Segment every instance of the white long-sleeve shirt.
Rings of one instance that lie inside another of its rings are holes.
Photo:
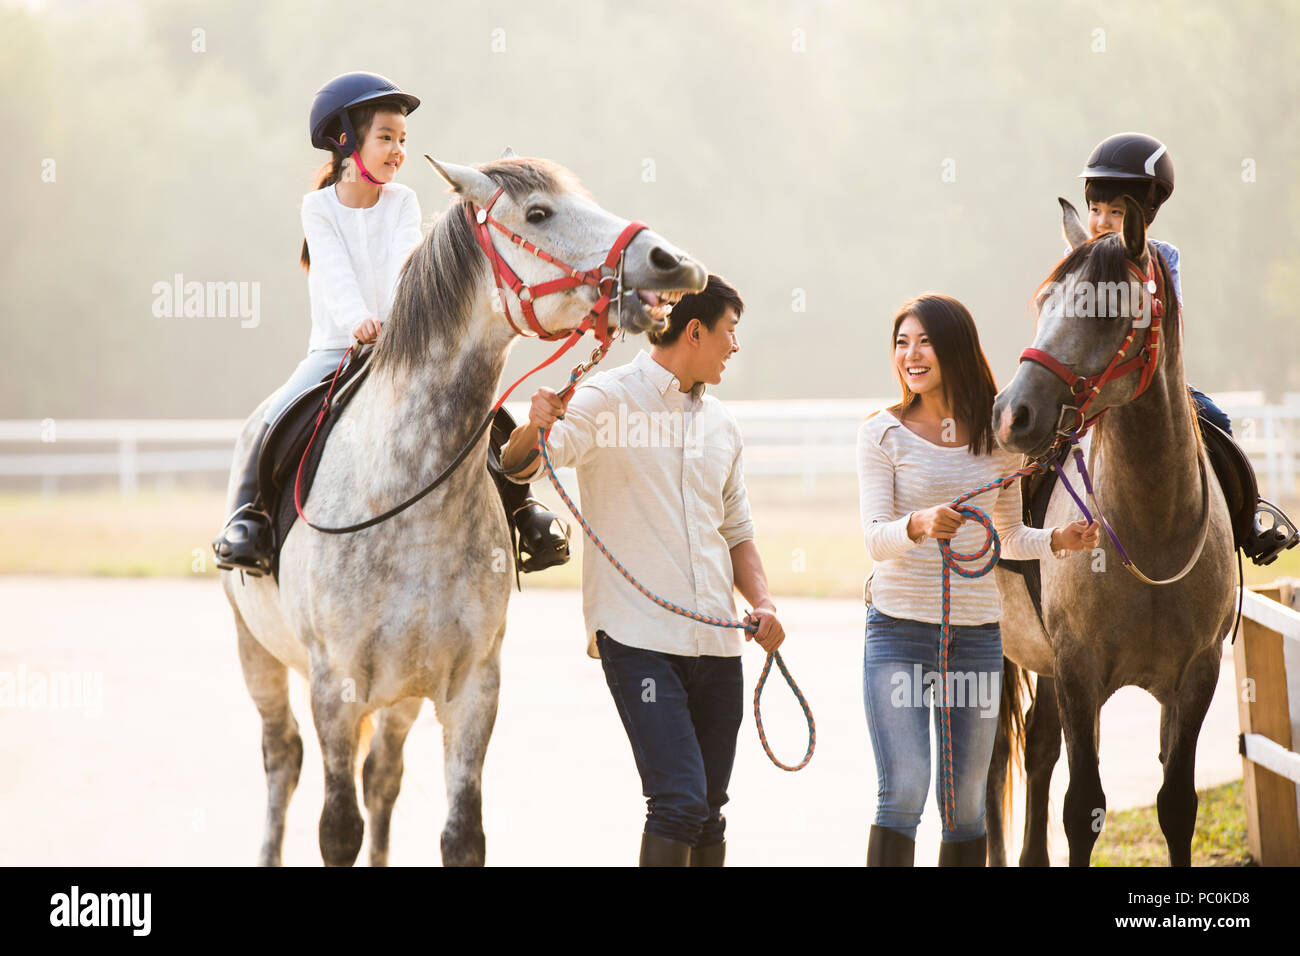
[[[875,565],[869,583],[870,603],[889,616],[931,623],[942,621],[942,560],[937,541],[927,537],[917,544],[906,534],[909,514],[946,503],[1021,467],[1021,458],[997,448],[988,456],[972,456],[966,446],[938,446],[911,431],[886,409],[864,421],[858,432],[857,447],[861,516],[867,550]],[[1019,481],[971,499],[969,503],[988,512],[1001,540],[1001,556],[1015,561],[1051,558],[1051,530],[1024,527]],[[992,573],[973,579],[951,574],[951,624],[973,625],[997,622],[1002,614],[996,584]],[[955,552],[974,553],[983,544],[985,529],[977,522],[967,520],[949,543]]]
[[[575,466],[583,514],[605,545],[645,587],[678,605],[709,616],[736,620],[731,549],[755,536],[743,476],[741,435],[732,414],[714,397],[705,395],[703,383],[684,394],[675,375],[641,350],[630,363],[592,376],[575,389],[563,419],[553,425],[546,444],[553,467]],[[620,644],[677,655],[738,657],[744,645],[737,631],[696,622],[667,610],[638,592],[592,544],[583,551],[582,588],[589,657],[598,657],[594,633],[601,629]],[[514,479],[522,484],[540,473],[540,464],[526,476]]]
[[[379,201],[369,208],[350,208],[342,204],[333,185],[305,194],[302,204],[302,223],[310,258],[308,278],[312,325],[308,350],[346,348],[352,344],[352,331],[368,316],[385,322],[392,307],[399,272],[406,258],[421,239],[421,212],[415,191],[406,186],[390,182],[381,187]]]

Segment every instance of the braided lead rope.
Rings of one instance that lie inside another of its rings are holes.
[[[783,770],[794,772],[806,766],[812,758],[816,746],[815,723],[810,707],[783,661],[779,651],[771,651],[768,655],[754,692],[753,707],[760,742],[765,752],[774,765]],[[760,699],[769,671],[774,660],[801,707],[805,716],[808,729],[808,747],[802,760],[796,765],[783,764],[774,754],[767,741],[761,716]],[[604,544],[586,520],[559,481],[549,457],[546,442],[547,429],[539,433],[537,448],[540,452],[547,476],[566,506],[578,522],[589,539],[631,585],[657,605],[684,617],[713,626],[756,633],[759,625],[702,614],[682,607],[644,587]],[[590,361],[574,368],[568,385],[562,390],[561,395],[575,387],[579,379],[603,357],[604,351],[597,350]]]
[[[995,566],[1000,557],[1000,538],[988,514],[977,506],[965,504],[968,500],[993,489],[1000,488],[1023,477],[1043,470],[1041,466],[1034,464],[981,486],[954,499],[948,506],[984,527],[986,536],[982,547],[971,553],[955,552],[947,540],[938,539],[938,545],[942,559],[942,620],[938,662],[940,675],[940,718],[939,737],[941,782],[940,805],[945,829],[954,830],[956,806],[951,734],[949,687],[947,664],[950,645],[951,572],[972,579],[983,577]],[[991,557],[977,569],[967,569],[960,566],[960,562],[975,562],[991,552]]]

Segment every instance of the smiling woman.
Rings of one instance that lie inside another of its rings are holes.
[[[943,594],[941,540],[959,554],[979,553],[984,530],[952,508],[951,501],[1018,469],[1019,459],[994,445],[991,424],[996,387],[970,313],[958,300],[931,293],[904,303],[893,320],[893,364],[904,393],[901,402],[867,419],[858,433],[858,460],[862,522],[867,549],[876,566],[868,586],[863,692],[879,779],[877,813],[869,835],[868,866],[910,866],[929,781],[929,719],[931,706],[947,708],[952,790],[937,794],[945,820],[939,865],[985,865],[985,787],[998,719],[998,706],[1003,668],[998,595],[993,577],[955,577],[949,595]],[[1096,546],[1096,528],[1080,522],[1058,529],[1027,529],[1021,522],[1021,498],[1017,482],[999,488],[991,513],[1004,557],[1022,560],[1049,559],[1054,552]],[[944,698],[936,702],[918,686],[927,672],[944,671],[949,679],[931,692]],[[946,603],[951,647],[941,667],[941,637]],[[971,686],[988,690],[984,695],[961,694]]]

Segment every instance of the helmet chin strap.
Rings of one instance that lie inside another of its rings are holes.
[[[363,178],[367,181],[373,184],[382,186],[384,183],[376,179],[369,173],[361,159],[359,149],[352,151],[350,158],[354,161]],[[344,153],[347,149],[343,142],[330,137],[326,137],[329,142],[335,146],[340,153]],[[349,121],[345,134],[350,132],[351,125]],[[351,138],[356,139],[355,134]]]
[[[354,151],[351,157],[356,164],[363,178],[369,182],[376,185],[384,185],[384,183],[372,177],[362,162],[359,151]]]

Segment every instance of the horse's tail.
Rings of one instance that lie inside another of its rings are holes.
[[[1029,702],[1033,703],[1034,689],[1030,682],[1029,673],[1004,656],[1001,700],[999,712],[999,732],[1005,734],[1008,743],[1006,772],[1004,777],[1003,796],[1001,812],[1004,820],[1010,823],[1013,806],[1012,770],[1019,770],[1023,778],[1022,760],[1025,743],[1025,721],[1021,695],[1027,695]]]

